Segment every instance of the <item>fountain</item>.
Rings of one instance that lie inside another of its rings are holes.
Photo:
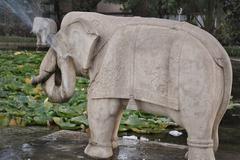
[[[27,27],[32,28],[33,18],[31,17],[35,17],[41,15],[42,11],[40,8],[40,6],[39,1],[31,0],[25,0],[21,1],[17,0],[1,0],[0,2],[0,6],[1,10],[7,10],[11,11],[11,13],[18,17]]]

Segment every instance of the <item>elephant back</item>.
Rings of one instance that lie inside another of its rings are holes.
[[[156,25],[128,25],[117,30],[107,44],[107,50],[103,60],[103,63],[95,79],[89,89],[89,96],[92,98],[115,98],[132,99],[144,101],[176,110],[179,110],[179,67],[181,51],[181,47],[184,42],[184,34],[174,29],[164,27],[160,27]]]

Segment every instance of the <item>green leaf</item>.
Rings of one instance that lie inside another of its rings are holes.
[[[68,106],[69,107],[65,106],[61,106],[57,109],[59,110],[56,110],[58,116],[63,117],[69,118],[78,116],[79,114],[73,110],[70,110],[72,109]]]
[[[72,123],[79,125],[83,124],[87,126],[89,125],[88,122],[87,117],[85,115],[81,115],[81,116],[71,118],[70,121]]]
[[[126,121],[121,122],[121,124],[123,124],[131,126],[144,127],[148,125],[146,121],[145,121],[141,118],[140,118],[136,115],[130,115]]]
[[[38,125],[46,126],[48,121],[48,120],[47,116],[36,116],[33,118],[33,122]]]
[[[44,107],[46,112],[48,112],[51,108],[52,110],[53,104],[46,99],[44,102]]]
[[[8,126],[10,120],[8,116],[6,115],[8,114],[0,114],[0,127],[4,127]]]
[[[120,132],[125,132],[129,130],[129,128],[125,125],[120,124],[119,129]]]
[[[57,117],[53,117],[53,121],[62,129],[66,129],[73,130],[80,129],[81,127],[76,125],[76,124],[71,123],[69,122],[65,122],[64,123],[63,118]]]

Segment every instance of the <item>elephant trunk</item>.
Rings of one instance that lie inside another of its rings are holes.
[[[56,54],[55,52],[51,47],[48,52],[44,58],[40,66],[40,68],[39,75],[35,77],[32,78],[32,82],[30,82],[34,85],[36,85],[40,83],[43,83],[50,78],[51,75],[56,71],[57,63]]]
[[[72,96],[73,95],[76,81],[76,74],[74,65],[73,61],[71,57],[65,57],[67,58],[58,59],[58,65],[59,69],[56,69],[55,73],[51,75],[51,76],[43,85],[43,87],[45,91],[49,98],[49,101],[59,103],[65,102],[69,100]]]

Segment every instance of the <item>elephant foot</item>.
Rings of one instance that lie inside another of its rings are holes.
[[[113,154],[112,147],[108,147],[100,145],[93,145],[89,143],[86,148],[85,147],[84,153],[91,157],[96,158],[106,159],[112,157]]]
[[[213,148],[194,148],[190,147],[188,152],[185,154],[185,158],[187,158],[189,160],[215,160],[215,158]]]
[[[117,139],[112,141],[112,145],[113,149],[116,149],[118,146],[118,140]]]
[[[194,139],[188,138],[187,142],[189,147],[188,151],[185,156],[188,160],[215,160],[215,158],[213,148],[213,140],[211,139]]]
[[[185,159],[188,160],[188,150],[185,154]]]
[[[41,45],[42,47],[46,47],[50,45],[47,43],[42,43]]]

